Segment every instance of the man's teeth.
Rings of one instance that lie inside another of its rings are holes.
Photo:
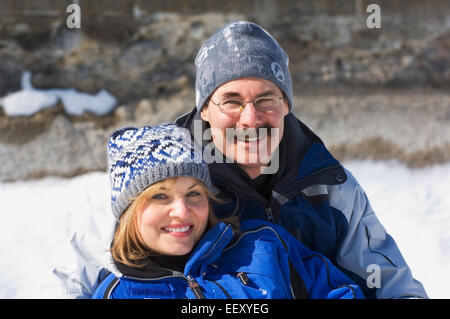
[[[237,136],[237,139],[240,141],[246,141],[251,142],[258,141],[259,139],[259,137],[251,137],[245,136],[243,137]]]
[[[246,132],[240,133],[240,132],[235,135],[237,140],[240,141],[255,142],[261,140],[267,136],[268,134],[267,132],[263,131],[258,133],[250,131],[251,132],[244,133]]]
[[[166,231],[171,232],[185,232],[189,230],[190,228],[190,226],[185,226],[187,227],[175,228],[167,228],[169,227],[162,228]]]

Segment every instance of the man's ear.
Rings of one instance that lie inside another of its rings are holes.
[[[283,116],[287,116],[285,115],[289,114],[289,105],[288,101],[285,100],[284,103],[284,109]]]
[[[208,107],[208,105],[205,105],[200,112],[200,117],[201,117],[203,121],[208,122],[209,122],[209,119],[207,111]]]

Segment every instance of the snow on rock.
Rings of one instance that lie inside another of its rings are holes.
[[[39,111],[53,106],[57,103],[58,99],[56,96],[51,95],[35,90],[24,90],[8,95],[0,100],[0,105],[2,105],[6,114],[10,116],[28,116],[33,114]]]
[[[10,116],[28,116],[47,108],[54,106],[60,99],[67,114],[80,115],[87,111],[99,115],[103,115],[108,113],[113,110],[117,103],[117,99],[107,91],[103,89],[94,95],[80,92],[74,89],[57,89],[41,90],[33,88],[31,81],[31,73],[25,70],[22,75],[22,90],[8,95],[0,99],[0,105],[2,105],[6,114]]]

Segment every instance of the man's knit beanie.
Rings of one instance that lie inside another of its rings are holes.
[[[289,60],[287,55],[278,43],[266,30],[251,22],[241,21],[230,23],[220,29],[203,44],[199,50],[195,59],[196,73],[196,107],[199,112],[211,94],[221,85],[232,80],[248,77],[262,78],[272,82],[280,88],[287,98],[290,110],[292,107],[292,81],[288,66]]]
[[[207,165],[202,158],[201,148],[191,141],[191,137],[189,131],[171,124],[156,126],[146,126],[138,128],[130,127],[121,129],[112,134],[108,143],[108,155],[111,186],[111,201],[113,214],[118,219],[135,197],[151,185],[166,178],[184,176],[195,178],[200,181],[214,193],[215,189],[211,183]]]

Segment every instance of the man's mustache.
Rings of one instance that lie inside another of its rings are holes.
[[[271,137],[272,133],[272,126],[267,124],[256,128],[226,128],[226,139],[229,141],[234,141],[235,138],[239,140],[258,140],[265,137]]]

